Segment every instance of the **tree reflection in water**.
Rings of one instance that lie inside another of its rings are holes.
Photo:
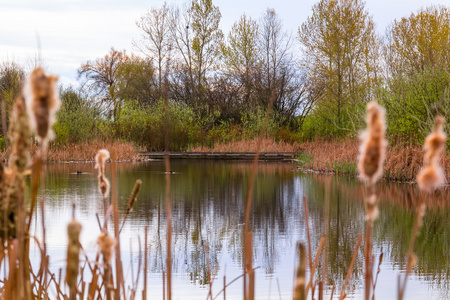
[[[278,294],[273,278],[279,278],[283,296],[292,295],[295,249],[295,241],[307,241],[302,200],[304,194],[307,198],[309,207],[313,252],[317,251],[319,240],[324,233],[325,187],[328,180],[330,189],[328,246],[327,257],[327,287],[337,284],[337,291],[343,283],[351,259],[358,235],[364,231],[364,213],[360,183],[355,179],[325,175],[300,174],[292,164],[267,162],[259,165],[254,191],[253,210],[250,227],[254,235],[254,265],[260,267],[256,273],[256,294],[266,299],[270,288],[274,297]],[[218,271],[213,294],[222,288],[222,276],[226,274],[228,282],[241,274],[243,241],[242,237],[245,197],[251,170],[251,163],[243,162],[175,160],[171,163],[174,172],[171,176],[173,235],[173,272],[175,277],[188,280],[193,287],[206,287],[209,279],[208,270]],[[141,163],[121,163],[117,165],[119,205],[123,212],[136,179],[142,179],[143,184],[133,212],[129,216],[121,236],[124,243],[130,241],[136,249],[138,235],[143,239],[144,226],[149,226],[149,271],[153,276],[155,288],[162,290],[161,274],[165,267],[166,226],[164,165],[161,160]],[[53,217],[53,224],[64,228],[70,219],[70,206],[73,201],[77,206],[77,215],[84,227],[84,243],[89,244],[97,233],[95,213],[102,213],[101,198],[97,191],[97,184],[93,164],[49,164],[45,179],[47,216]],[[418,192],[414,185],[382,182],[378,188],[380,196],[380,218],[375,222],[374,235],[374,254],[379,255],[382,246],[386,257],[376,290],[383,289],[405,264],[408,239],[413,220],[413,208],[418,198]],[[448,191],[438,193],[430,202],[422,230],[417,242],[416,252],[418,260],[412,280],[426,283],[429,289],[436,291],[426,297],[446,299],[449,290],[450,238]],[[347,290],[348,294],[360,295],[364,271],[363,251],[361,247]],[[64,251],[64,242],[54,242],[52,251]],[[60,232],[50,228],[49,235],[55,239]],[[137,263],[138,252],[135,248],[133,257],[128,258]],[[178,289],[175,282],[174,293],[184,295],[185,291]],[[85,175],[72,175],[78,170],[89,173]],[[126,259],[131,253],[123,253],[124,265],[128,263]],[[317,274],[322,274],[323,265],[319,265]],[[237,295],[241,296],[241,290],[236,282]],[[95,251],[95,247],[84,246],[88,250]],[[414,294],[407,294],[407,298],[414,299]],[[391,294],[395,298],[394,289]]]

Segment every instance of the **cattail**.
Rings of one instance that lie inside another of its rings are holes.
[[[80,248],[79,237],[82,227],[80,223],[74,219],[69,223],[67,230],[69,242],[68,246],[67,257],[67,266],[66,281],[72,292],[76,289],[77,279],[79,267],[79,256]]]
[[[131,195],[127,205],[127,213],[132,211],[134,204],[135,203],[137,199],[137,195],[139,192],[142,182],[140,179],[138,180],[137,180],[134,187]]]
[[[379,179],[382,173],[386,150],[387,143],[384,136],[385,132],[385,116],[384,109],[375,102],[370,102],[367,107],[367,130],[361,134],[361,139],[360,154],[358,164],[358,168],[360,176],[367,184],[372,185]]]
[[[108,233],[104,231],[100,235],[97,240],[97,242],[99,246],[99,250],[103,255],[105,263],[109,264],[110,260],[111,262],[113,252],[114,240]]]
[[[99,170],[98,178],[99,182],[98,183],[99,189],[102,194],[104,198],[107,198],[109,194],[110,185],[109,180],[105,177],[104,172],[105,174],[105,165],[106,161],[110,158],[110,154],[108,150],[104,149],[100,149],[102,150],[99,150],[95,157],[95,168]]]
[[[0,227],[2,237],[16,237],[16,231],[18,222],[24,222],[25,218],[19,218],[19,215],[24,216],[25,208],[24,196],[25,190],[25,183],[24,179],[25,173],[29,166],[30,159],[29,158],[30,154],[29,151],[31,144],[30,138],[31,134],[26,106],[24,97],[22,95],[17,98],[11,114],[10,125],[8,135],[11,142],[11,154],[9,159],[7,168],[2,167],[1,174],[0,191],[2,200],[2,204],[0,208]]]
[[[12,112],[9,131],[8,135],[11,141],[11,154],[8,165],[10,170],[16,170],[20,173],[23,173],[29,166],[29,151],[31,144],[30,139],[31,133],[30,126],[29,117],[27,113],[25,102],[25,98],[23,96],[19,96],[17,99]]]
[[[417,177],[417,181],[420,189],[427,192],[430,192],[446,183],[443,169],[439,166],[439,159],[444,151],[446,140],[446,136],[443,131],[443,127],[445,120],[442,116],[437,116],[435,120],[435,126],[433,132],[427,136],[424,146],[424,165]]]
[[[58,79],[58,76],[46,75],[42,68],[36,68],[31,74],[28,81],[25,86],[24,93],[27,105],[27,108],[30,120],[31,127],[44,147],[46,147],[47,142],[55,136],[51,128],[56,120],[56,113],[59,109],[61,105],[61,102],[58,95],[56,83]]]
[[[366,215],[365,217],[367,222],[373,223],[378,216],[379,215],[379,211],[377,205],[377,201],[376,196],[377,195],[373,194],[369,196],[368,196],[366,200]]]

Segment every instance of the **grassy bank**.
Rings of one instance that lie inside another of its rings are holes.
[[[299,164],[301,168],[322,172],[332,172],[345,175],[357,176],[356,162],[358,157],[359,141],[356,139],[348,139],[339,141],[317,141],[300,144],[301,152],[298,157]],[[423,151],[420,146],[411,144],[405,145],[403,144],[389,145],[387,152],[383,178],[391,180],[408,181],[415,180],[416,175],[419,171],[423,164]],[[450,156],[447,152],[441,159],[442,164],[446,177],[449,178],[450,174]]]
[[[213,147],[199,146],[195,146],[189,149],[190,152],[252,152],[256,152],[258,147],[258,139],[254,139],[248,140],[232,141],[227,143],[215,143]],[[282,141],[277,142],[273,139],[269,138],[265,138],[261,141],[261,145],[260,152],[297,152],[300,148],[299,144],[295,142],[293,143],[289,143]]]
[[[131,142],[106,142],[95,140],[94,141],[73,143],[58,145],[50,145],[45,158],[43,158],[45,162],[51,163],[56,162],[80,162],[93,161],[98,149],[110,149],[115,151],[115,156],[117,161],[130,161],[143,159],[138,154],[139,149]],[[10,155],[10,148],[0,152],[0,160],[5,162]],[[35,155],[39,149],[38,144],[32,144],[30,150],[31,156]]]

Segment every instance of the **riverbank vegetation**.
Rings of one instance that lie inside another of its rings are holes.
[[[82,63],[78,70],[78,86],[59,86],[62,103],[55,127],[56,139],[50,145],[50,149],[94,141],[132,143],[139,149],[157,151],[165,149],[163,132],[164,116],[163,98],[168,98],[170,125],[170,149],[175,151],[197,149],[224,149],[223,145],[229,145],[255,139],[260,129],[270,95],[274,93],[273,111],[265,133],[266,137],[277,143],[299,144],[325,140],[351,143],[363,125],[365,105],[371,100],[376,100],[386,109],[389,139],[392,146],[419,147],[432,125],[434,114],[446,115],[450,113],[450,11],[446,6],[430,6],[391,22],[384,36],[379,35],[372,17],[362,1],[350,0],[322,0],[313,5],[311,15],[303,22],[299,21],[298,33],[289,33],[283,27],[283,23],[274,9],[267,9],[258,20],[243,14],[227,33],[220,28],[221,14],[219,8],[211,0],[194,0],[183,6],[172,6],[167,4],[149,9],[136,22],[143,36],[133,41],[133,50],[118,50],[113,48],[103,56]],[[0,147],[5,148],[8,144],[6,135],[12,102],[18,95],[27,73],[25,67],[11,60],[0,63],[1,131]],[[236,152],[242,147],[226,147]]]

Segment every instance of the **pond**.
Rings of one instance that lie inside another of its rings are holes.
[[[356,179],[326,175],[305,174],[295,169],[295,165],[288,163],[260,162],[255,185],[251,221],[256,287],[256,299],[292,299],[294,269],[297,264],[296,241],[307,243],[305,212],[302,198],[306,196],[309,208],[309,222],[313,252],[317,251],[320,239],[325,233],[325,219],[328,219],[329,231],[328,237],[326,294],[331,295],[331,287],[335,284],[337,299],[348,269],[359,234],[364,232],[364,210],[361,185]],[[208,292],[208,270],[215,274],[211,293],[215,296],[223,288],[224,278],[228,283],[242,274],[243,229],[245,200],[251,171],[251,162],[241,162],[202,160],[172,160],[171,185],[173,236],[172,248],[173,266],[173,299],[206,299]],[[143,265],[143,254],[145,229],[148,225],[148,294],[154,299],[162,299],[166,251],[166,213],[164,161],[150,161],[137,163],[116,163],[118,205],[123,217],[135,180],[142,179],[142,187],[133,211],[128,217],[121,235],[121,254],[127,288],[135,278],[139,267]],[[97,174],[93,163],[80,164],[53,164],[47,166],[40,197],[44,197],[47,244],[51,269],[56,273],[66,265],[67,225],[72,215],[72,204],[76,204],[75,215],[83,226],[81,242],[88,257],[93,260],[97,251],[96,240],[100,232],[96,215],[103,221],[103,202],[97,187]],[[373,238],[373,252],[377,260],[382,250],[384,257],[376,289],[376,299],[397,299],[397,276],[404,273],[409,238],[414,218],[413,208],[419,195],[414,185],[382,182],[377,187],[380,198],[379,206],[380,214],[375,223]],[[447,192],[443,192],[430,199],[421,233],[417,240],[415,250],[418,260],[407,285],[405,299],[450,299],[450,209]],[[361,245],[351,278],[346,290],[349,299],[362,299],[364,286],[364,254]],[[242,299],[242,279],[238,279],[226,289],[226,299]],[[38,213],[31,233],[41,238],[41,217]],[[31,250],[32,259],[39,262],[39,251],[35,245]],[[142,290],[143,276],[141,267],[138,290]],[[316,274],[322,274],[323,267],[320,262]],[[107,177],[111,179],[111,164],[107,168]],[[217,299],[224,299],[221,293]]]

